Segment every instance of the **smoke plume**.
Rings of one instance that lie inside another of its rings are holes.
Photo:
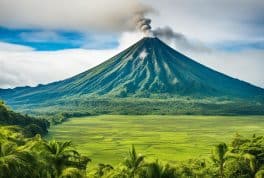
[[[151,19],[145,17],[144,14],[137,14],[134,19],[136,27],[136,29],[144,33],[146,37],[147,36],[153,36],[151,28]]]
[[[186,51],[186,50],[198,52],[210,52],[210,49],[208,48],[200,42],[192,40],[189,40],[184,34],[173,31],[170,27],[167,26],[162,28],[161,27],[155,28],[157,29],[152,30],[151,23],[151,19],[147,18],[146,18],[144,14],[137,14],[134,19],[136,28],[138,31],[143,32],[146,37],[157,37],[164,41],[168,44],[177,49],[183,50]]]
[[[208,48],[204,45],[201,42],[188,39],[184,34],[173,31],[170,27],[167,26],[162,28],[160,27],[153,30],[152,29],[152,34],[156,37],[157,37],[169,44],[173,46],[174,48],[178,48],[182,50],[187,50],[199,52],[210,52],[210,49]]]
[[[151,25],[150,27],[151,20],[149,19],[144,18],[140,18],[139,20],[138,18],[137,24],[137,28],[141,31],[145,32],[146,31],[150,31],[151,29]]]
[[[164,41],[168,44],[175,48],[182,50],[186,50],[198,52],[209,52],[212,51],[200,42],[192,40],[189,40],[184,34],[173,31],[171,28],[167,26],[162,28],[161,27],[155,28],[157,29],[152,30],[151,23],[151,19],[145,17],[144,14],[140,14],[135,17],[135,19],[136,29],[142,32],[143,32],[146,37],[157,37]]]

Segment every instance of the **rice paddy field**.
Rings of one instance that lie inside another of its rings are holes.
[[[72,118],[68,121],[50,128],[47,138],[62,141],[71,140],[79,151],[92,159],[92,164],[103,163],[117,164],[123,160],[132,144],[134,144],[138,152],[144,154],[148,160],[152,160],[157,159],[174,163],[172,162],[193,158],[204,157],[208,157],[214,144],[222,142],[230,143],[233,137],[238,133],[244,136],[250,136],[254,134],[260,135],[264,135],[264,116],[181,116],[147,115],[128,115],[101,115],[96,116],[76,118]]]

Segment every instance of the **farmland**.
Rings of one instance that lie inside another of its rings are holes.
[[[191,158],[206,157],[210,154],[213,145],[222,142],[229,142],[238,133],[244,136],[249,136],[254,133],[258,135],[263,135],[264,131],[264,116],[183,116],[141,115],[143,116],[135,115],[101,115],[86,117],[72,118],[68,121],[58,125],[52,126],[47,137],[49,139],[55,139],[61,141],[72,140],[76,148],[82,153],[92,158],[94,164],[101,162],[115,164],[122,161],[131,145],[134,144],[139,152],[154,160],[158,158],[172,163],[179,160],[183,160]]]

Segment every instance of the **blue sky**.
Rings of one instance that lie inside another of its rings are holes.
[[[79,48],[92,49],[115,49],[118,45],[118,35],[114,33],[99,34],[86,32],[86,33],[75,31],[50,30],[36,29],[11,29],[3,27],[0,27],[0,41],[8,43],[23,45],[31,47],[38,51],[51,51],[69,49]],[[242,39],[235,41],[223,41],[211,43],[206,44],[208,47],[220,50],[233,52],[238,51],[250,49],[264,49],[264,40],[248,41],[244,41]]]
[[[116,48],[118,45],[118,41],[115,34],[111,34],[113,35],[107,34],[102,34],[98,35],[89,33],[83,33],[75,31],[68,31],[56,30],[56,31],[36,29],[9,29],[4,27],[0,27],[0,41],[8,43],[23,45],[32,47],[36,50],[41,51],[48,51],[68,49],[76,48],[97,49],[107,49]]]
[[[254,49],[259,50],[263,50],[264,48],[264,41],[254,41],[252,42],[244,41],[240,40],[242,41],[228,41],[212,44],[212,48],[213,48],[224,51],[232,52],[236,52],[246,50],[250,50]]]

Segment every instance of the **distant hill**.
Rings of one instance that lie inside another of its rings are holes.
[[[24,131],[26,136],[33,136],[36,134],[41,134],[43,135],[48,132],[47,130],[49,126],[49,122],[47,120],[34,118],[27,115],[24,115],[17,113],[6,107],[2,101],[0,101],[0,126],[3,125],[15,125],[20,126],[22,127]]]
[[[155,113],[155,107],[157,112],[173,114],[214,114],[230,114],[234,113],[255,114],[264,114],[263,105],[264,93],[264,89],[257,87],[245,82],[230,77],[209,68],[196,62],[171,48],[157,38],[144,38],[139,41],[127,49],[103,63],[89,70],[68,79],[56,82],[46,85],[40,85],[36,87],[23,87],[6,90],[0,90],[0,97],[6,100],[8,104],[18,109],[26,111],[30,108],[32,112],[38,111],[59,110],[63,107],[65,111],[74,110],[91,110],[96,113],[95,107],[99,113],[120,113],[121,108],[124,113],[133,113],[133,108],[138,112],[137,107],[144,106],[145,110],[139,113]],[[169,102],[171,109],[165,108]]]

